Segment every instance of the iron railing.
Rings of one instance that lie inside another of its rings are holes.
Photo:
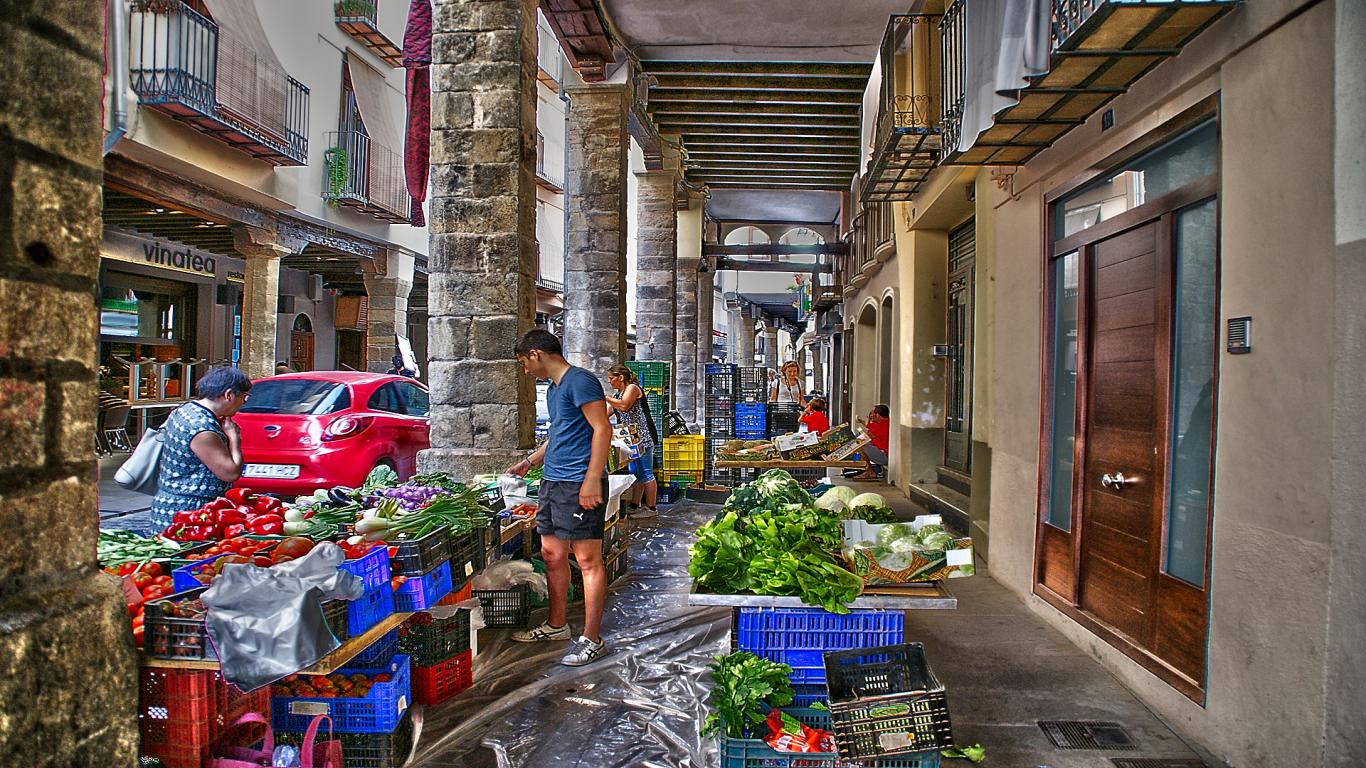
[[[878,120],[878,137],[886,137],[895,129],[918,131],[933,131],[939,127],[939,104],[933,92],[935,70],[939,65],[932,51],[919,51],[920,45],[931,37],[932,31],[941,16],[926,14],[898,14],[892,16],[881,44],[880,58],[882,69],[881,96]],[[908,50],[910,55],[899,55]]]
[[[410,203],[402,157],[392,150],[378,143],[360,130],[327,132],[328,148],[324,154],[325,162],[324,187],[322,195],[326,200],[350,207],[384,220],[396,223],[409,221]]]
[[[178,0],[135,0],[131,9],[130,73],[133,87],[143,104],[157,107],[253,155],[281,164],[306,164],[309,89],[242,42],[220,32],[219,25]]]
[[[334,5],[334,17],[340,20],[365,19],[373,23],[377,23],[377,10],[378,0],[335,0]]]
[[[942,143],[944,154],[956,150],[961,137],[962,125],[966,104],[966,0],[954,0],[946,10],[939,24],[942,58],[940,92],[942,107]]]
[[[884,247],[888,244],[894,242],[894,216],[892,202],[877,202],[868,204],[870,241],[875,251]]]
[[[555,293],[564,293],[564,286],[563,282],[549,279],[544,277],[537,277],[536,282],[536,286]]]

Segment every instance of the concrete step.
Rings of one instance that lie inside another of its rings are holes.
[[[946,486],[961,494],[971,496],[971,476],[967,473],[942,465],[936,468],[939,484]]]
[[[969,535],[970,526],[969,509],[970,502],[969,497],[945,485],[937,483],[918,483],[908,486],[908,495],[912,501],[926,509],[929,514],[938,514],[942,516],[946,526],[959,535]]]

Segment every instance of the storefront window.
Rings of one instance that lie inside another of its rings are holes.
[[[194,351],[193,336],[195,321],[195,286],[182,282],[107,271],[101,278],[100,301],[100,385],[103,390],[131,402],[185,399],[189,385],[185,380],[186,369],[180,361],[192,358]]]
[[[1177,213],[1171,416],[1171,459],[1167,532],[1163,570],[1173,576],[1199,587],[1204,584],[1212,452],[1217,331],[1216,236],[1217,201],[1211,200]]]
[[[1046,522],[1066,531],[1071,529],[1075,425],[1074,417],[1076,397],[1078,332],[1077,315],[1079,288],[1079,254],[1074,251],[1055,260],[1052,265],[1054,293],[1053,312],[1052,375],[1053,389],[1051,409],[1052,425],[1050,443],[1051,471]]]
[[[1115,172],[1090,183],[1059,201],[1055,208],[1055,238],[1060,239],[1075,234],[1217,171],[1218,151],[1216,122],[1210,121],[1198,126],[1155,151],[1142,156]]]

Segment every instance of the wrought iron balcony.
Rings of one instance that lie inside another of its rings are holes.
[[[1076,127],[1167,58],[1172,57],[1216,20],[1233,9],[1242,0],[1051,0],[1050,69],[1019,92],[1018,103],[997,114],[990,128],[965,142],[961,142],[967,90],[967,31],[965,21],[967,4],[978,0],[953,0],[940,25],[944,61],[942,90],[944,102],[943,163],[963,165],[1017,165],[1025,162]]]
[[[536,282],[536,287],[540,288],[549,292],[562,294],[564,291],[564,286],[563,282],[549,279],[544,277],[537,277]]]
[[[220,34],[218,24],[178,0],[135,0],[131,9],[130,71],[132,86],[142,104],[157,109],[251,155],[277,165],[306,165],[309,89],[242,42]]]
[[[812,306],[814,311],[825,311],[842,302],[842,289],[838,284],[833,285],[817,285],[813,287]]]
[[[881,96],[874,137],[874,152],[863,180],[862,197],[863,202],[883,202],[910,199],[937,164],[941,140],[940,99],[935,90],[939,83],[941,66],[940,38],[936,33],[941,16],[926,14],[897,14],[890,18],[880,49],[882,81]]]
[[[410,200],[401,156],[376,142],[360,131],[336,131],[328,133],[328,148],[324,154],[325,166],[323,197],[328,201],[392,223],[409,223]]]
[[[392,68],[402,66],[402,49],[379,30],[377,20],[378,0],[334,0],[334,12],[336,25],[358,42],[368,48]]]

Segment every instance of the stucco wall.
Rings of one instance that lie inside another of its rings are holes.
[[[1044,190],[1091,173],[1103,159],[1210,93],[1221,93],[1221,317],[1254,316],[1254,353],[1242,356],[1221,355],[1207,704],[1195,704],[1041,601],[1027,597],[1039,614],[1097,657],[1170,723],[1234,767],[1318,765],[1322,736],[1332,409],[1334,309],[1332,146],[1321,134],[1332,122],[1332,3],[1322,1],[1272,29],[1294,3],[1249,4],[1114,103],[1117,129],[1102,137],[1095,120],[1062,140],[1012,180],[1018,195],[995,191],[995,285],[990,384],[992,574],[1020,595],[1028,595],[1032,582],[1039,413],[1040,294]]]

